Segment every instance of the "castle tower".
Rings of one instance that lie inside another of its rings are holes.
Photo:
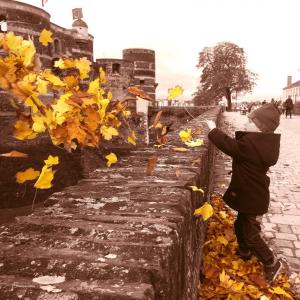
[[[101,59],[97,59],[95,64],[96,68],[94,73],[97,74],[100,67],[104,70],[106,75],[107,81],[107,86],[113,95],[114,99],[122,100],[127,94],[127,89],[129,86],[134,84],[134,79],[133,75],[134,69],[134,65],[132,61],[128,61],[120,59],[108,58]]]
[[[155,81],[155,51],[149,49],[133,48],[123,49],[123,59],[128,61],[132,61],[134,64],[134,84],[141,87],[155,102],[155,92],[157,85]]]
[[[73,49],[72,54],[73,57],[86,57],[91,61],[93,61],[93,37],[89,35],[88,30],[88,26],[86,22],[82,20],[83,16],[81,8],[76,8],[72,10],[73,16],[72,32],[73,32],[76,45],[76,49]]]

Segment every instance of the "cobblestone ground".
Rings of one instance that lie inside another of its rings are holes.
[[[268,175],[271,180],[270,189],[271,199],[269,211],[263,218],[263,233],[268,243],[272,248],[277,256],[284,258],[288,264],[290,275],[295,276],[300,274],[300,154],[300,116],[295,116],[291,119],[287,119],[282,115],[280,125],[275,132],[281,133],[281,141],[280,156],[276,165],[270,169]],[[227,173],[231,170],[231,158],[217,150],[215,169],[215,178],[214,191],[223,194],[227,187],[231,176]],[[233,137],[235,130],[242,130],[247,117],[236,112],[224,112],[220,122],[220,128]],[[300,291],[298,283],[297,290]]]

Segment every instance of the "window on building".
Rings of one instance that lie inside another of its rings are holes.
[[[46,48],[48,53],[47,54],[52,57],[53,55],[53,47],[51,43],[47,45],[49,46]]]
[[[116,63],[115,62],[112,66],[112,74],[120,74],[120,64]]]
[[[56,54],[60,54],[61,52],[61,48],[60,41],[58,39],[54,39],[54,53]]]
[[[144,85],[145,84],[145,80],[140,80],[140,85]]]

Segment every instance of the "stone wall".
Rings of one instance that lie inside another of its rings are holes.
[[[135,300],[139,299],[196,300],[199,281],[199,276],[206,225],[201,219],[193,217],[193,212],[209,198],[211,191],[212,167],[215,150],[207,140],[207,127],[204,122],[205,118],[218,119],[219,108],[215,108],[203,114],[169,134],[169,145],[159,149],[148,147],[129,151],[121,148],[108,149],[118,154],[118,163],[110,168],[101,165],[77,184],[52,195],[45,203],[46,208],[39,208],[32,215],[18,217],[16,222],[0,226],[0,299],[76,299]],[[171,149],[175,146],[183,147],[177,132],[188,127],[193,129],[201,127],[204,143],[203,147],[192,148],[185,152],[176,152]],[[56,294],[51,294],[31,280],[41,275],[61,276],[65,279],[63,283],[54,285],[61,290]],[[147,160],[154,157],[158,159],[151,176],[146,175]],[[197,185],[205,190],[205,194],[190,191],[189,185]]]

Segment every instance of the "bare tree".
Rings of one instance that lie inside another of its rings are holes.
[[[213,95],[217,98],[226,97],[228,105],[228,109],[231,110],[232,106],[231,101],[231,96],[233,92],[239,92],[243,91],[247,92],[251,92],[258,75],[246,69],[246,57],[243,49],[232,43],[226,42],[222,42],[213,47],[206,47],[199,55],[199,62],[197,66],[198,68],[202,69],[202,74],[200,79],[201,93],[206,92]]]

